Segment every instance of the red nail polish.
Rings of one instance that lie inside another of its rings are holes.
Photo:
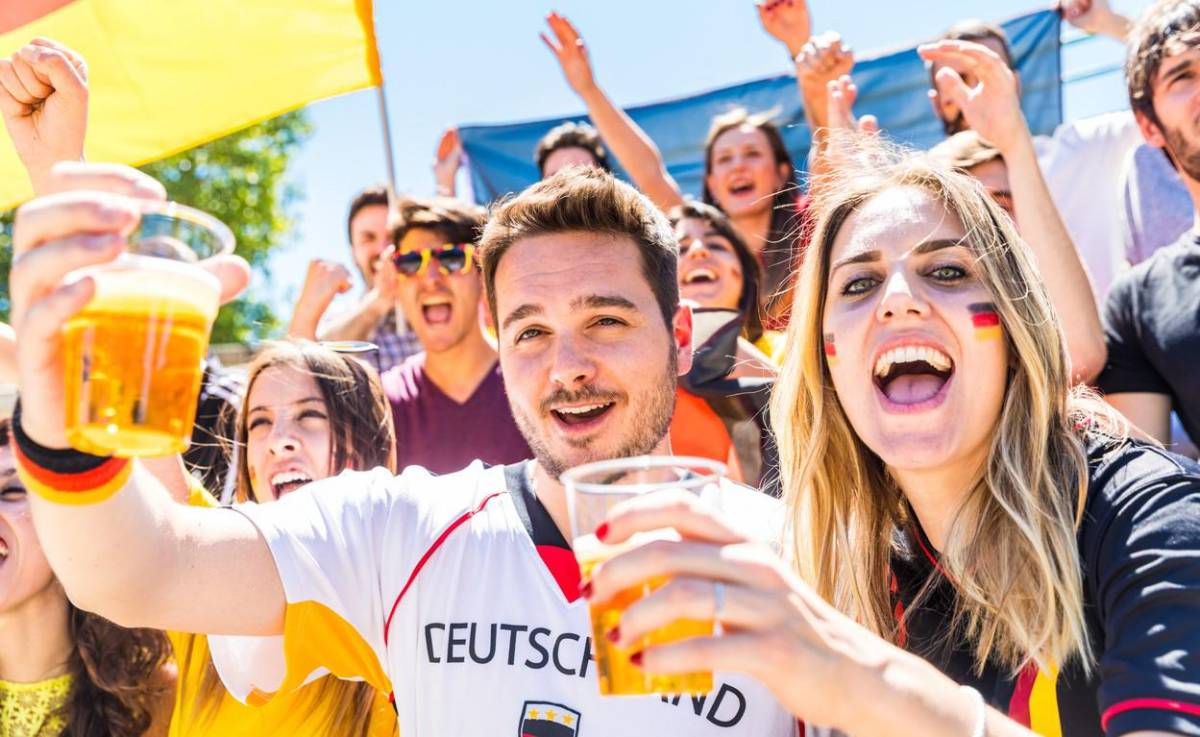
[[[592,583],[589,579],[588,581],[582,582],[579,586],[579,592],[580,596],[586,599],[591,597],[592,589]]]
[[[604,522],[597,527],[595,531],[596,536],[600,541],[604,541],[608,534],[609,528],[608,523]]]
[[[643,658],[643,651],[637,651],[629,656],[630,662],[635,666],[640,668],[642,666]]]
[[[615,626],[606,632],[606,637],[611,643],[615,643],[619,641],[620,637],[619,626]]]

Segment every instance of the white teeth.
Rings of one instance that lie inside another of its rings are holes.
[[[557,409],[556,411],[566,414],[585,414],[602,408],[607,406],[612,403],[601,403],[603,404],[598,404],[573,407],[562,407]]]
[[[299,472],[292,472],[282,472],[274,475],[270,480],[271,486],[278,486],[289,483],[300,482],[306,483],[313,480],[309,475]]]
[[[684,279],[685,284],[691,283],[701,278],[706,278],[714,282],[717,278],[715,271],[705,268],[698,268],[689,272]]]
[[[892,349],[881,355],[874,366],[874,375],[878,377],[886,376],[894,364],[923,361],[929,364],[939,371],[948,371],[952,368],[953,364],[950,358],[938,349],[926,346],[905,346]]]
[[[442,296],[440,297],[432,297],[424,300],[420,303],[423,307],[444,304],[451,304],[451,298]]]

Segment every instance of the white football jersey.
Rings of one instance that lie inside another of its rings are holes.
[[[235,507],[256,525],[270,546],[286,595],[285,634],[280,637],[210,637],[212,657],[227,688],[241,700],[256,704],[326,672],[367,681],[392,697],[404,737],[476,735],[547,737],[794,735],[798,725],[764,687],[746,677],[716,672],[713,692],[703,696],[602,697],[598,690],[587,602],[578,595],[579,572],[572,552],[543,506],[529,488],[525,464],[487,468],[477,462],[463,471],[439,477],[412,467],[396,478],[383,469],[365,473],[348,472],[313,484],[272,504]],[[741,530],[767,530],[784,514],[778,501],[731,483],[721,485],[722,510],[734,510]]]

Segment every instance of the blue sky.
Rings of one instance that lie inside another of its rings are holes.
[[[432,193],[433,183],[430,166],[439,134],[446,126],[488,122],[506,122],[579,112],[583,108],[565,84],[555,62],[538,37],[546,13],[554,9],[568,16],[586,38],[598,81],[618,104],[629,105],[667,98],[789,70],[786,50],[761,30],[752,0],[561,0],[552,4],[543,0],[416,2],[376,0],[376,18],[400,190],[417,194]],[[364,185],[385,179],[382,137],[374,91],[363,91],[308,106],[316,131],[293,162],[288,177],[305,195],[292,211],[297,227],[272,259],[270,281],[256,279],[253,296],[270,300],[286,321],[311,258],[339,259],[353,270],[343,219],[350,197]],[[998,21],[1044,6],[1029,0],[810,0],[816,32],[837,29],[859,54],[916,43],[960,19],[974,16]],[[1126,107],[1123,79],[1117,73],[1067,86],[1064,97],[1068,119]],[[1065,49],[1063,70],[1067,75],[1120,61],[1123,49],[1113,41],[1097,38]],[[1143,0],[1113,0],[1115,9],[1133,15],[1148,3]]]

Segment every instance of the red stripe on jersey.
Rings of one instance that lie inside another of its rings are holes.
[[[579,598],[580,570],[576,559],[572,550],[553,545],[537,545],[536,549],[543,562],[554,578],[565,598],[570,603],[575,601]]]
[[[428,560],[445,541],[451,533],[480,511],[492,500],[506,493],[506,491],[494,493],[483,499],[475,509],[465,512],[452,522],[431,545],[419,560],[394,603],[385,622],[384,641],[386,647],[391,622],[400,602]]]
[[[1155,709],[1180,712],[1195,716],[1200,716],[1200,705],[1186,703],[1169,699],[1155,698],[1140,698],[1118,702],[1103,713],[1101,720],[1102,729],[1107,730],[1110,719],[1117,715],[1128,711],[1140,709]]]
[[[1027,728],[1031,726],[1030,703],[1034,684],[1038,675],[1038,668],[1035,663],[1031,663],[1022,670],[1016,681],[1008,709],[1008,716],[1015,721]]]

